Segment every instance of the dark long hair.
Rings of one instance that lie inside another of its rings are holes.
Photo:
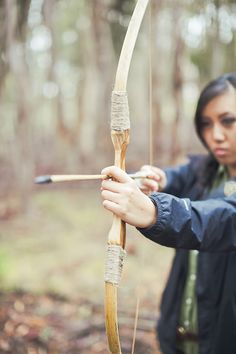
[[[209,102],[216,97],[221,95],[225,93],[229,90],[230,86],[233,86],[236,90],[236,72],[232,72],[234,73],[229,73],[221,76],[207,84],[202,91],[199,98],[196,109],[194,122],[196,131],[200,139],[206,148],[208,149],[207,145],[203,138],[202,133],[202,113],[204,109]],[[201,169],[200,182],[203,188],[207,187],[211,187],[215,174],[219,166],[218,162],[210,152],[208,157],[205,161],[203,168]]]

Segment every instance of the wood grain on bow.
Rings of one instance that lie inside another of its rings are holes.
[[[116,74],[114,89],[112,94],[111,125],[111,136],[115,152],[115,165],[125,170],[125,160],[126,150],[129,143],[129,133],[130,127],[128,101],[126,91],[129,69],[134,48],[139,31],[149,0],[138,0],[129,25],[123,45]],[[114,215],[111,229],[108,238],[108,243],[107,260],[105,270],[105,306],[106,328],[107,335],[110,353],[116,354],[120,354],[121,351],[118,328],[117,309],[117,290],[121,275],[124,256],[125,240],[126,236],[125,223],[120,219]]]

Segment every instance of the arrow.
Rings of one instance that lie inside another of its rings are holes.
[[[37,184],[45,184],[61,182],[81,181],[94,180],[102,180],[111,178],[111,177],[107,175],[96,174],[94,175],[53,175],[37,176],[34,181]],[[147,178],[151,179],[152,177],[153,176],[146,174],[148,173],[136,172],[138,173],[129,174],[129,176],[133,179],[140,179]]]

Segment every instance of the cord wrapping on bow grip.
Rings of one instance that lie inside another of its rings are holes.
[[[131,129],[130,128],[129,107],[127,93],[122,91],[114,91],[112,92],[111,103],[111,129],[114,130],[119,131],[123,131],[129,129]]]
[[[121,246],[117,245],[108,245],[107,248],[107,256],[105,266],[105,282],[111,283],[116,285],[117,286],[119,285],[122,273],[123,266],[124,262],[124,259],[126,255],[126,252]]]

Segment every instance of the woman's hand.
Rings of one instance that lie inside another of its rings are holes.
[[[123,220],[127,223],[136,227],[144,228],[153,225],[156,221],[157,216],[156,213],[156,209],[154,205],[148,196],[147,196],[139,189],[134,180],[129,177],[124,171],[117,167],[111,166],[103,169],[101,173],[106,175],[111,176],[112,180],[103,180],[101,190],[102,188],[102,192],[103,204],[104,208],[112,212]]]
[[[141,167],[140,172],[144,172],[147,174],[148,178],[138,180],[138,185],[142,192],[148,195],[154,192],[161,191],[164,189],[167,183],[166,175],[164,171],[159,168],[149,165],[145,165]]]

